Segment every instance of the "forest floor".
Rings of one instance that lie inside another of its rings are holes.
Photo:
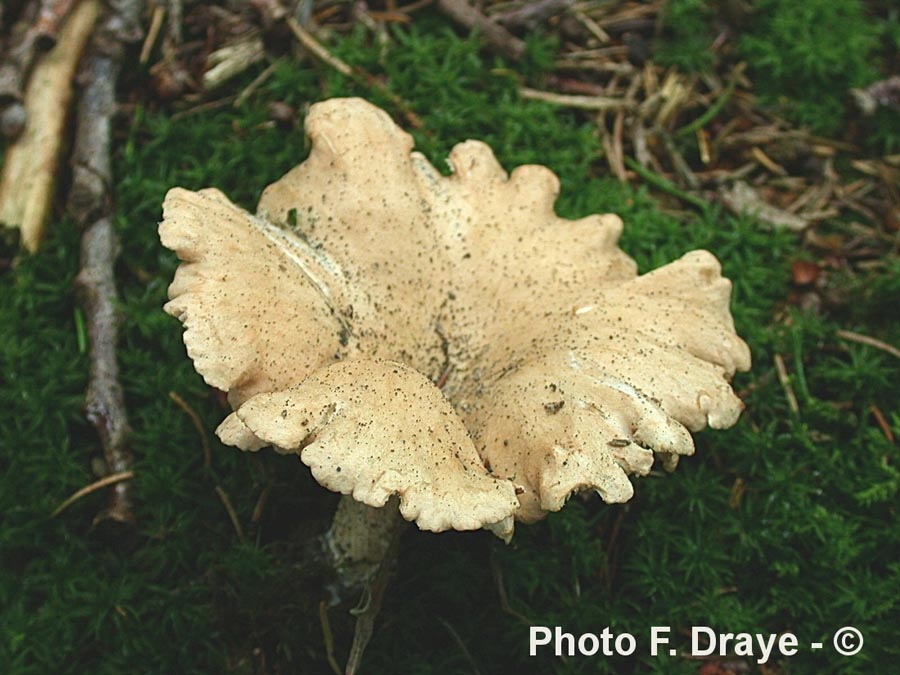
[[[55,673],[328,673],[345,661],[354,623],[345,608],[331,608],[303,565],[306,544],[326,527],[337,497],[318,486],[298,460],[271,452],[246,454],[220,444],[212,432],[228,411],[221,394],[203,383],[184,351],[181,325],[161,310],[178,261],[158,243],[157,226],[167,189],[216,187],[251,211],[264,187],[304,159],[309,150],[302,124],[310,103],[336,96],[363,96],[382,107],[414,135],[417,148],[441,169],[453,144],[475,137],[490,144],[505,169],[528,163],[546,164],[562,180],[557,212],[568,218],[612,211],[626,222],[621,245],[644,273],[699,247],[713,252],[734,284],[732,309],[737,331],[751,346],[754,367],[733,382],[748,407],[734,429],[696,434],[697,451],[674,471],[635,479],[635,497],[621,506],[578,497],[537,525],[519,527],[509,547],[486,533],[406,533],[362,673],[861,673],[884,672],[900,658],[900,533],[896,503],[900,486],[900,118],[897,76],[900,17],[890,2],[811,0],[620,2],[478,3],[477,14],[503,32],[463,26],[459,1],[302,3],[287,13],[276,0],[218,4],[167,1],[142,16],[144,34],[126,53],[113,134],[113,216],[122,247],[115,270],[122,318],[118,355],[132,433],[134,525],[91,524],[109,496],[101,489],[54,513],[67,497],[103,475],[101,446],[83,411],[89,364],[85,319],[74,290],[81,230],[61,209],[68,183],[65,168],[43,248],[36,255],[22,254],[12,233],[0,249],[0,672],[16,675]],[[529,625],[561,626],[570,633],[631,632],[639,644],[631,657],[527,655]],[[693,625],[720,631],[798,635],[800,652],[763,663],[739,653],[690,657],[688,634]],[[866,644],[856,656],[840,656],[831,645],[832,634],[846,624],[860,629]],[[670,626],[675,655],[650,656],[650,626]],[[240,58],[219,51],[239,44]],[[225,59],[235,72],[213,68]]]

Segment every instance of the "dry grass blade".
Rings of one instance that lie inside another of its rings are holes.
[[[206,430],[199,416],[181,396],[176,391],[170,391],[169,396],[188,416],[191,420],[201,439],[204,462],[204,467],[209,468],[211,465],[211,450]]]
[[[772,173],[781,176],[787,176],[788,174],[786,169],[772,160],[762,149],[755,145],[751,150],[751,154],[756,161]]]
[[[708,209],[710,205],[702,198],[680,189],[665,178],[642,166],[636,161],[630,157],[625,157],[625,164],[647,182],[661,190],[689,204],[702,211]]]
[[[130,470],[106,476],[78,490],[56,507],[51,514],[51,517],[55,517],[81,498],[108,486],[130,480],[134,477],[134,472]]]
[[[779,382],[784,390],[790,409],[795,415],[799,415],[800,411],[798,401],[783,359],[780,354],[775,354],[774,361]]]
[[[492,550],[490,558],[490,564],[492,573],[496,584],[502,610],[514,617],[526,625],[535,625],[536,622],[518,611],[511,607],[505,586],[502,570]]]
[[[346,63],[339,58],[333,55],[304,28],[292,17],[287,17],[287,24],[291,30],[304,47],[314,56],[338,72],[348,77],[353,77],[354,73],[352,68]]]
[[[465,659],[471,668],[470,672],[474,675],[481,675],[481,672],[470,651],[458,633],[450,623],[441,617],[437,618],[446,628],[460,649]]]
[[[336,659],[334,652],[334,641],[326,604],[323,599],[319,604],[319,616],[323,634],[323,638],[326,654],[326,658],[332,671],[336,675],[343,675],[342,671]]]
[[[555,105],[593,111],[602,111],[634,108],[634,104],[624,99],[600,96],[565,95],[524,87],[519,89],[520,94],[523,98],[541,101]]]
[[[156,5],[151,18],[151,24],[141,50],[139,58],[139,63],[143,65],[148,62],[152,51],[162,27],[166,11],[164,5]]]
[[[217,484],[214,489],[220,500],[223,504],[239,540],[244,543],[245,538],[243,530],[236,512],[228,495],[222,487]]]
[[[873,403],[870,408],[880,429],[890,443],[894,443],[895,439],[894,435],[884,415],[878,406]]]
[[[264,69],[234,100],[233,105],[236,108],[240,107],[265,81],[269,79],[281,62],[280,60],[276,60]]]
[[[878,339],[851,331],[843,330],[839,330],[835,333],[840,337],[846,340],[878,349],[895,357],[900,359],[900,350],[892,345]]]

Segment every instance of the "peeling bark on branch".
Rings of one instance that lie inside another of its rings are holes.
[[[118,318],[115,307],[117,297],[112,268],[118,249],[117,238],[111,221],[104,216],[91,224],[83,234],[81,246],[81,269],[75,281],[86,318],[87,330],[90,342],[90,379],[87,394],[87,417],[97,430],[100,437],[109,474],[131,470],[132,458],[128,442],[130,432],[119,375],[116,353]],[[113,486],[108,508],[98,515],[94,522],[106,520],[128,523],[133,520],[131,491],[131,481],[123,481]]]
[[[142,3],[132,0],[112,3],[100,29],[96,33],[82,70],[83,89],[80,100],[73,157],[73,181],[68,203],[68,212],[85,228],[81,244],[81,269],[76,279],[79,296],[85,314],[90,346],[90,380],[87,393],[87,416],[100,435],[109,474],[131,470],[132,454],[128,443],[130,432],[118,368],[116,349],[118,334],[117,294],[114,275],[114,262],[120,248],[112,219],[110,140],[111,120],[115,110],[115,85],[120,69],[125,43],[139,39],[140,33],[136,28]],[[95,522],[109,520],[125,523],[133,522],[131,481],[123,481],[115,485],[111,493],[109,506],[96,517]]]

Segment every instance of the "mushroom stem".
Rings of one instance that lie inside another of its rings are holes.
[[[375,577],[392,544],[399,536],[407,524],[398,511],[399,501],[395,496],[383,507],[374,508],[357,501],[348,495],[343,495],[339,503],[331,527],[323,536],[323,543],[327,557],[337,576],[337,582],[332,588],[335,604],[350,594],[366,588]]]

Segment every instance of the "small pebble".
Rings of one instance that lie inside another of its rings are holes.
[[[294,124],[296,117],[296,110],[293,106],[281,101],[276,101],[269,104],[268,109],[269,118],[274,121],[280,126],[289,127]]]

